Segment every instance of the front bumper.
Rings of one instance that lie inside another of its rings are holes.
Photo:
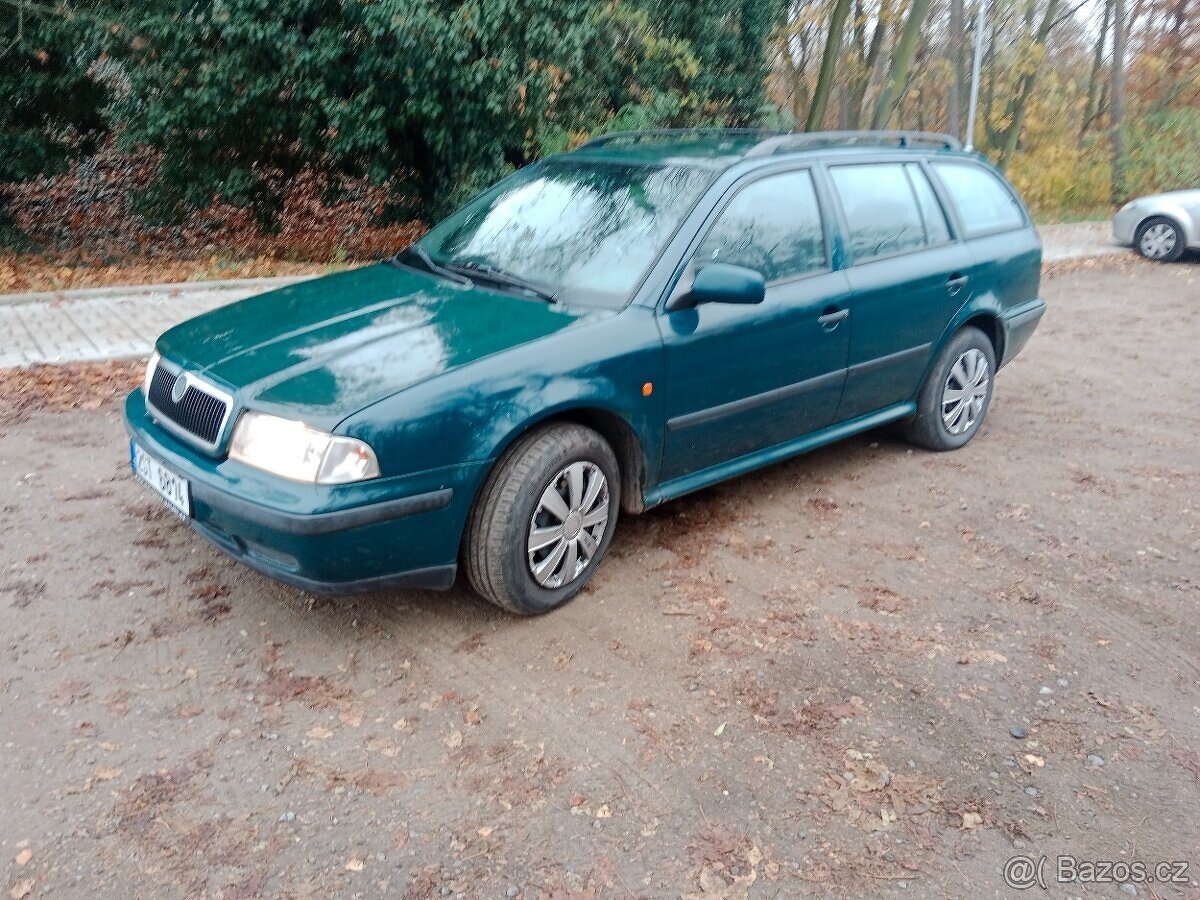
[[[1112,231],[1114,239],[1117,243],[1126,246],[1130,246],[1134,243],[1137,226],[1142,221],[1144,213],[1135,207],[1123,208],[1114,215],[1112,222]]]
[[[233,461],[209,458],[155,424],[148,416],[141,391],[132,392],[125,403],[125,423],[131,437],[150,454],[189,481],[192,500],[190,526],[221,549],[256,570],[285,583],[313,592],[343,594],[399,587],[447,589],[454,583],[459,545],[475,489],[486,470],[486,463],[451,466],[399,477],[386,477],[349,485],[325,486],[290,482]]]

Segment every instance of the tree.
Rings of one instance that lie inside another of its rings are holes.
[[[1087,94],[1083,120],[1080,131],[1081,142],[1090,128],[1103,111],[1104,89],[1101,78],[1103,72],[1104,52],[1108,36],[1112,10],[1113,0],[1103,0],[1101,25],[1094,47],[1091,66],[1087,84]]]
[[[1008,107],[1008,126],[1000,133],[998,166],[1002,169],[1006,168],[1016,149],[1028,105],[1046,49],[1046,42],[1056,22],[1059,0],[1048,0],[1039,25],[1029,41],[1029,48],[1024,57],[1015,92]],[[1035,11],[1035,0],[1028,0],[1026,20],[1032,22]]]
[[[891,118],[897,103],[908,80],[920,37],[930,5],[930,0],[912,0],[907,19],[893,53],[892,60],[877,101],[871,125],[873,129],[885,128]]]
[[[836,0],[831,17],[817,82],[804,127],[807,132],[819,129],[823,120],[832,86],[846,19],[850,9],[850,0]]]

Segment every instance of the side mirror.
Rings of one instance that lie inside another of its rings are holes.
[[[765,295],[765,280],[762,274],[752,269],[724,263],[713,262],[705,264],[696,271],[691,288],[670,301],[667,307],[670,311],[691,308],[706,303],[756,304],[763,302]]]

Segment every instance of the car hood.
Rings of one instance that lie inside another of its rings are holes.
[[[327,430],[362,408],[417,383],[472,362],[596,318],[612,316],[612,312],[551,305],[543,301],[479,288],[465,288],[421,272],[387,264],[377,265],[307,281],[221,307],[172,328],[160,338],[156,347],[165,357],[233,389],[242,404],[297,418]]]

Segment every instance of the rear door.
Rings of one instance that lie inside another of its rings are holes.
[[[852,332],[847,381],[836,419],[847,420],[911,399],[917,391],[935,345],[956,311],[966,302],[972,289],[968,272],[973,258],[965,246],[954,239],[946,216],[920,160],[831,164],[827,171],[838,201],[841,230],[850,265],[846,271],[851,291],[849,320]]]
[[[978,163],[963,159],[932,162],[931,168],[950,202],[949,206],[958,223],[957,227],[972,255],[973,264],[970,275],[974,292],[978,295],[989,295],[1000,312],[1039,297],[1041,247],[1040,240],[1016,194],[998,175]]]
[[[670,480],[780,443],[831,424],[842,392],[850,336],[844,320],[848,286],[844,273],[831,271],[829,246],[822,220],[823,201],[809,168],[797,168],[758,176],[738,186],[704,229],[675,291],[686,290],[697,268],[715,260],[761,271],[767,283],[765,301],[756,305],[705,304],[694,308],[659,313],[666,363],[665,409],[667,417],[661,480]]]

